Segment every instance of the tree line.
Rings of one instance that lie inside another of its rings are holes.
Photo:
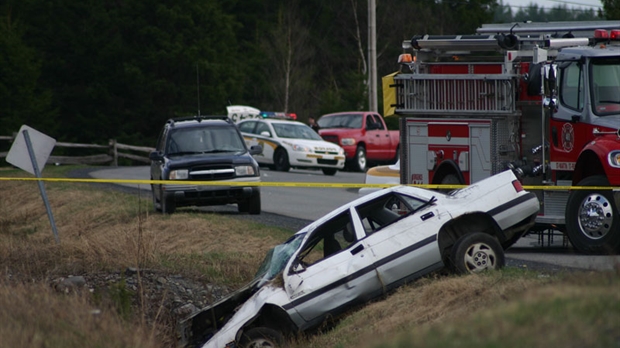
[[[0,135],[9,135],[25,124],[65,142],[105,143],[110,137],[124,143],[152,146],[162,125],[167,118],[200,114],[224,114],[228,104],[250,105],[263,110],[295,112],[302,121],[330,112],[368,109],[367,74],[368,10],[366,1],[300,0],[113,0],[2,0],[0,4]],[[548,11],[533,3],[527,8],[514,11],[510,6],[492,0],[377,0],[376,16],[378,77],[384,76],[398,69],[396,60],[401,50],[401,41],[417,34],[455,34],[472,33],[483,23],[535,20],[590,20],[604,17],[601,11],[573,11],[561,5]]]

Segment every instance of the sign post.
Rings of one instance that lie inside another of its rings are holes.
[[[6,161],[11,164],[34,175],[40,179],[41,175],[39,167],[43,168],[56,142],[54,139],[23,124],[7,155]],[[42,180],[37,180],[41,195],[44,202],[53,232],[56,243],[59,243],[59,238],[55,222]],[[28,155],[29,160],[26,159],[26,151]]]

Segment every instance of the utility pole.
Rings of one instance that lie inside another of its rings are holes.
[[[368,83],[369,103],[369,110],[376,112],[378,111],[377,91],[377,73],[376,50],[376,0],[368,0],[368,53],[369,69],[368,67],[369,75]]]

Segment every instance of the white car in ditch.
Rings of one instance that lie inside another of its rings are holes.
[[[302,229],[284,243],[275,247],[268,253],[255,278],[251,283],[215,304],[199,311],[179,324],[180,344],[199,347],[276,347],[285,345],[287,337],[318,326],[328,318],[336,317],[353,305],[364,303],[407,282],[444,268],[459,273],[475,272],[503,267],[504,261],[504,245],[508,245],[531,227],[539,209],[539,201],[533,193],[525,191],[512,172],[506,171],[466,187],[446,194],[414,187],[398,186],[371,193],[337,209]]]

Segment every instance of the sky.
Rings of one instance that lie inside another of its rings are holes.
[[[581,8],[588,9],[592,8],[596,11],[598,8],[602,8],[602,3],[598,0],[503,0],[503,4],[509,4],[514,12],[518,11],[520,7],[528,7],[529,3],[534,3],[543,8],[548,9],[561,5],[565,5],[569,8]],[[499,4],[500,0],[498,0]]]

